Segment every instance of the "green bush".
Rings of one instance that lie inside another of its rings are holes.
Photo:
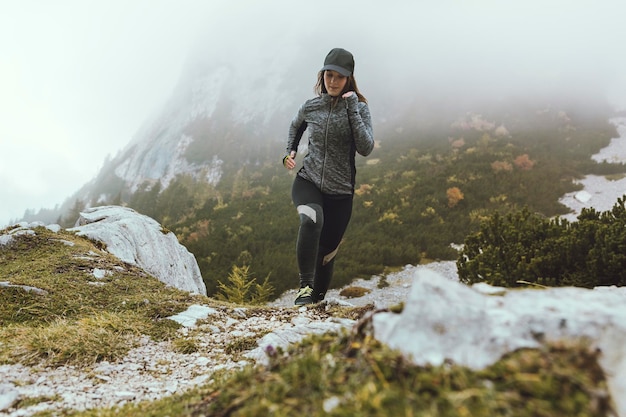
[[[593,209],[583,209],[576,222],[571,223],[559,217],[551,219],[530,212],[528,208],[503,216],[496,212],[482,223],[478,232],[469,235],[457,261],[460,281],[470,284],[483,281],[493,285],[512,287],[522,281],[553,286],[571,285],[591,288],[600,285],[626,285],[626,196],[622,196],[611,210],[601,213]]]

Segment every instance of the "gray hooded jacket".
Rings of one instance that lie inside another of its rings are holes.
[[[302,167],[298,173],[299,176],[312,182],[325,194],[353,194],[356,174],[355,159],[355,151],[364,156],[370,155],[374,147],[374,143],[371,117],[367,103],[358,101],[356,94],[335,100],[329,94],[323,94],[307,101],[301,106],[290,126],[286,152],[296,151],[305,130],[308,129],[309,135],[308,152],[304,158]]]

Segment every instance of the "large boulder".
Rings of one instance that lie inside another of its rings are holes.
[[[68,230],[77,232],[77,234],[105,243],[107,251],[126,263],[140,267],[150,274],[166,284],[190,292],[206,295],[206,287],[201,275],[196,259],[184,246],[179,243],[177,238],[172,232],[168,231],[152,218],[138,213],[130,208],[115,206],[103,206],[86,209],[82,212],[74,228]]]
[[[588,343],[590,349],[600,349],[599,365],[603,368],[618,414],[626,417],[626,347],[626,289],[613,287],[597,288],[593,290],[580,288],[561,288],[510,290],[478,284],[473,287],[445,278],[430,270],[418,270],[402,314],[378,313],[372,319],[374,335],[377,339],[402,352],[417,364],[441,365],[445,360],[479,370],[496,362],[505,354],[521,348],[537,348],[547,343],[566,341]]]

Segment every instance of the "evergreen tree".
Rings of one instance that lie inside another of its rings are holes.
[[[273,288],[269,282],[269,274],[262,284],[258,284],[252,277],[248,265],[241,266],[233,265],[231,273],[229,274],[227,283],[218,282],[218,286],[220,291],[217,295],[218,299],[238,304],[262,304],[268,301],[273,292]]]
[[[493,285],[514,287],[521,281],[553,286],[570,285],[586,287],[613,285],[626,285],[626,196],[622,196],[610,211],[599,212],[594,209],[584,209],[573,224],[561,218],[549,219],[532,213],[526,208],[516,213],[511,213],[505,216],[495,213],[482,223],[479,231],[468,236],[465,241],[465,245],[457,261],[460,281],[470,284],[483,281]]]

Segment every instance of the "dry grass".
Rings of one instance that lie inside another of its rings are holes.
[[[284,352],[273,354],[270,367],[250,367],[235,373],[213,373],[210,384],[150,403],[128,404],[120,408],[83,411],[65,411],[62,415],[87,417],[244,416],[389,416],[442,417],[471,416],[561,417],[610,415],[610,401],[603,373],[598,365],[598,353],[583,345],[561,346],[514,352],[483,371],[474,371],[450,364],[438,367],[419,367],[364,334],[346,335],[327,335],[310,338]],[[42,295],[16,287],[0,289],[0,363],[88,366],[96,361],[121,359],[143,333],[157,340],[171,340],[174,350],[185,354],[197,351],[196,339],[177,336],[178,323],[163,318],[184,310],[192,303],[202,302],[226,308],[227,304],[168,288],[157,280],[109,255],[92,242],[63,231],[57,234],[37,228],[37,236],[22,236],[13,246],[0,248],[0,278],[13,284],[31,286],[47,291]],[[311,307],[319,317],[338,316],[360,319],[374,306],[352,309],[320,305]],[[238,315],[291,314],[269,308],[246,306],[248,310],[235,310],[238,306],[230,306]],[[240,337],[227,347],[234,356],[251,347],[254,340]],[[112,272],[98,281],[92,274],[94,267]],[[73,246],[62,243],[60,239],[73,242]],[[28,401],[48,401],[35,398]]]
[[[52,366],[68,364],[85,366],[98,361],[120,358],[133,346],[138,335],[145,334],[159,340],[175,338],[178,325],[170,320],[163,319],[184,310],[199,298],[185,292],[170,288],[137,268],[125,264],[101,249],[93,242],[65,231],[53,233],[44,228],[37,228],[35,236],[20,236],[12,245],[0,247],[0,276],[15,287],[0,287],[0,363],[21,362],[27,364],[42,362]],[[104,278],[97,279],[93,273],[95,269],[108,271]],[[19,286],[34,287],[44,292],[28,291]]]
[[[6,348],[4,361],[16,361],[28,365],[36,365],[43,362],[51,366],[60,366],[64,365],[85,366],[104,360],[113,360],[124,356],[131,348],[135,347],[144,320],[135,313],[130,312],[122,313],[115,313],[106,312],[73,321],[65,319],[57,319],[46,325],[36,326],[15,325],[0,329],[0,339],[5,340]]]

